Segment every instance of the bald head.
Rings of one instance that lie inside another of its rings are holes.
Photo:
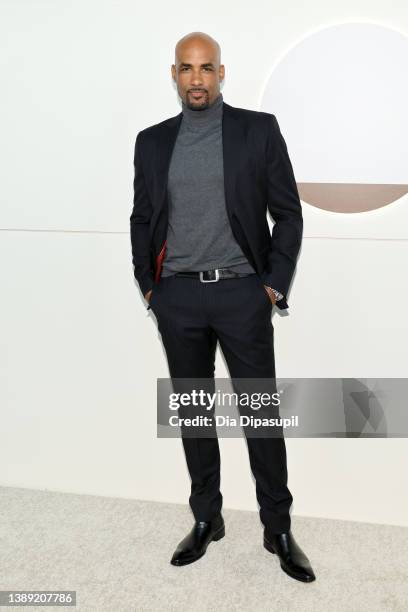
[[[217,61],[218,67],[221,60],[221,48],[217,41],[207,34],[202,32],[191,32],[180,39],[177,43],[175,49],[175,63],[177,64],[179,57],[183,54],[183,50],[188,49],[190,45],[197,46],[201,45],[209,51]]]
[[[175,48],[175,64],[171,66],[172,77],[177,85],[178,93],[186,105],[194,110],[201,110],[208,107],[220,93],[220,82],[224,79],[225,71],[224,66],[220,64],[221,58],[221,50],[217,41],[207,34],[202,32],[191,32],[178,41]]]

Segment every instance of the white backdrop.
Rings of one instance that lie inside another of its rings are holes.
[[[300,1],[221,4],[208,0],[206,7],[174,3],[25,1],[0,3],[1,78],[0,149],[2,171],[0,220],[1,324],[1,407],[0,484],[175,502],[188,503],[189,479],[180,440],[156,440],[155,399],[156,376],[168,376],[167,364],[155,322],[133,281],[129,234],[132,193],[134,139],[139,130],[181,111],[170,73],[176,40],[193,29],[207,32],[220,42],[227,76],[221,92],[230,105],[259,110],[266,80],[277,60],[302,38],[324,26],[354,20],[379,23],[408,33],[408,10],[405,1],[394,2],[391,18],[388,1],[315,2],[312,9]],[[322,377],[398,377],[407,376],[406,267],[408,251],[406,227],[399,216],[406,199],[374,212],[353,215],[359,230],[350,235],[348,218],[304,204],[305,236],[290,298],[289,316],[274,315],[277,376]],[[294,497],[293,514],[408,525],[408,499],[400,478],[407,466],[407,440],[305,440],[287,439],[289,484]],[[226,508],[258,509],[244,441],[220,440],[222,456],[222,489]],[[217,353],[217,376],[228,375],[221,353]],[[375,215],[375,231],[364,231]],[[290,155],[296,133],[287,137]],[[384,296],[384,284],[393,289]]]

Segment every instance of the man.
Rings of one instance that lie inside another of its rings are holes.
[[[288,308],[287,296],[301,242],[303,224],[300,200],[285,142],[274,114],[231,107],[224,102],[220,88],[225,72],[218,43],[205,33],[193,32],[177,42],[171,73],[182,102],[182,113],[143,130],[137,134],[134,159],[134,203],[130,221],[134,275],[149,306],[156,315],[172,378],[214,378],[216,345],[219,341],[232,378],[275,379],[275,371],[271,311],[274,304],[281,309]],[[306,582],[316,578],[309,562],[292,535],[289,511],[293,498],[287,486],[286,448],[283,437],[247,438],[248,449],[264,531],[264,547],[279,556],[281,568],[293,578]],[[194,526],[176,548],[170,563],[179,567],[203,557],[210,542],[221,539],[225,534],[220,487],[220,457],[217,437],[181,437],[191,478],[190,504],[195,520]],[[271,235],[267,222],[267,207],[275,223]]]

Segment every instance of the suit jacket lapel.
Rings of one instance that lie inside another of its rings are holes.
[[[182,112],[170,119],[160,132],[160,140],[158,144],[158,165],[157,174],[160,185],[161,203],[161,207],[164,205],[167,195],[168,174],[172,152],[176,141],[182,118]]]
[[[233,107],[223,101],[223,115],[222,128],[223,150],[224,182],[226,207],[230,222],[232,217],[236,200],[235,194],[236,190],[236,181],[239,171],[240,166],[239,162],[242,154],[244,140],[242,132],[243,128],[236,115]]]

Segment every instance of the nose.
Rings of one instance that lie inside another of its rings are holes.
[[[192,87],[194,87],[199,88],[202,84],[202,78],[199,69],[195,70],[197,71],[193,71],[192,76],[191,83]]]

